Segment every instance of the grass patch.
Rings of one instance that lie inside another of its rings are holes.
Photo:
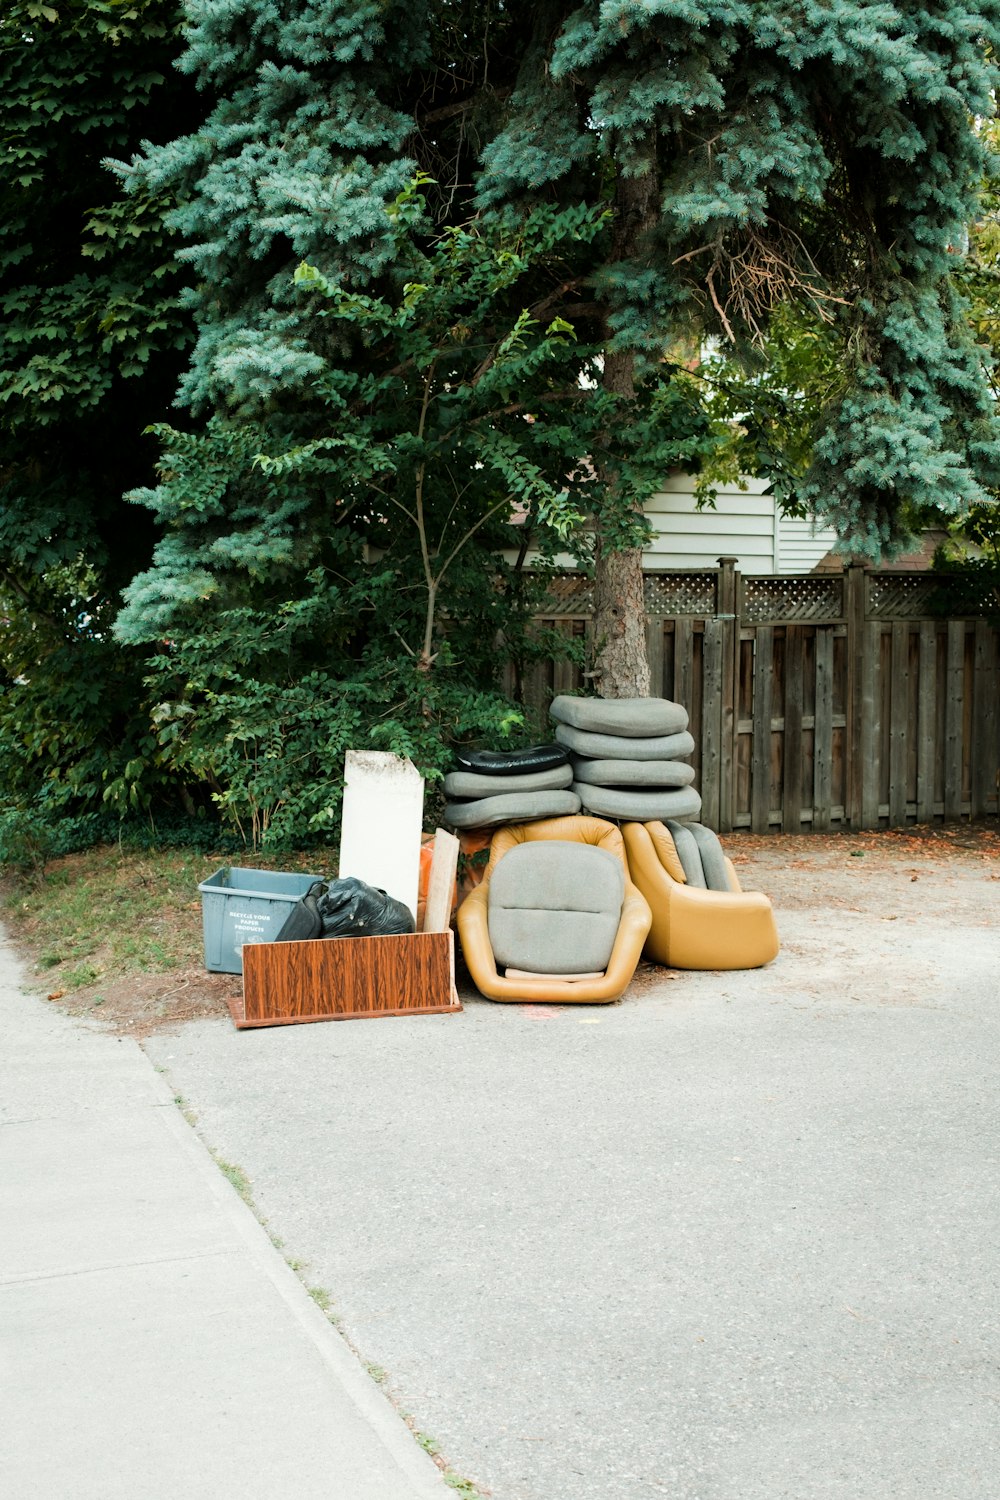
[[[102,975],[102,969],[90,962],[84,962],[67,970],[62,978],[67,989],[74,990],[93,985]]]
[[[196,885],[212,871],[204,858],[173,850],[157,855],[124,852],[111,845],[55,860],[36,880],[9,875],[4,882],[4,919],[18,940],[37,951],[35,961],[39,971],[63,970],[59,977],[70,988],[92,982],[95,976],[123,977],[132,972],[167,971],[197,955],[201,940],[201,908]]]
[[[448,1463],[441,1453],[439,1444],[434,1438],[420,1430],[409,1413],[401,1412],[402,1417],[410,1429],[417,1443],[433,1460],[439,1469],[446,1484],[463,1500],[482,1500],[482,1492],[473,1482],[457,1473]]]
[[[103,973],[114,977],[149,971],[163,972],[201,958],[202,926],[198,884],[227,861],[222,857],[171,849],[155,853],[128,851],[112,845],[66,856],[49,863],[38,878],[7,873],[2,885],[5,921],[18,938],[35,949],[35,963],[43,970],[91,959]],[[259,868],[314,869],[318,858],[329,863],[329,850],[316,852],[253,857]]]
[[[234,1188],[240,1197],[249,1207],[253,1208],[251,1183],[241,1168],[216,1156],[215,1160],[220,1170]]]
[[[198,1119],[196,1112],[191,1107],[186,1099],[180,1094],[174,1095],[174,1103],[185,1120],[192,1129],[197,1129]],[[95,1004],[103,1002],[95,1001]]]

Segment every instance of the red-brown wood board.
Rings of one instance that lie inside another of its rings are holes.
[[[239,1029],[307,1022],[393,1015],[432,1014],[461,1010],[454,984],[454,935],[449,931],[433,933],[247,944],[243,949],[243,996],[229,1001],[233,1021]]]

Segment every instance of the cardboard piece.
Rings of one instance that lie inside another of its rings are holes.
[[[453,904],[459,852],[460,847],[458,838],[439,827],[435,833],[434,849],[428,884],[422,931],[427,932],[443,932],[449,930]]]

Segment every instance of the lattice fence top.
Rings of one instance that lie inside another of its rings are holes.
[[[928,616],[931,597],[942,589],[940,577],[921,575],[891,575],[869,574],[868,579],[868,591],[867,614],[873,617],[902,619]]]
[[[547,581],[546,596],[541,612],[545,618],[566,616],[589,615],[593,609],[593,580],[580,573],[568,573],[561,575],[554,575]]]
[[[717,572],[702,573],[644,574],[644,608],[648,616],[673,617],[678,615],[713,616],[716,610]],[[589,615],[593,610],[593,580],[583,575],[569,573],[555,576],[548,583],[547,598],[541,613],[546,617]]]
[[[801,576],[762,577],[742,575],[740,619],[745,624],[842,621],[846,614],[846,574],[816,574]],[[649,617],[691,616],[708,619],[716,615],[719,571],[644,573],[644,609]],[[925,618],[941,611],[931,607],[935,595],[941,596],[942,580],[935,574],[866,574],[867,617],[887,619]],[[568,572],[552,576],[547,583],[547,599],[539,614],[548,618],[590,617],[594,609],[594,582],[584,574]],[[965,615],[983,613],[977,609],[966,609]]]
[[[745,577],[743,581],[743,596],[741,618],[745,623],[760,623],[766,621],[826,620],[843,618],[844,608],[842,575],[811,575],[803,577]]]
[[[716,612],[717,573],[713,571],[704,573],[644,574],[644,604],[647,615],[671,617],[680,615],[711,616]]]

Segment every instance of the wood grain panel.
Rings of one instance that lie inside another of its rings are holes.
[[[683,705],[691,714],[693,678],[693,620],[679,616],[674,622],[674,640],[675,646],[673,682],[671,695],[674,701]]]
[[[454,935],[449,932],[246,945],[243,950],[244,988],[242,1013],[233,1015],[238,1028],[244,1027],[390,1015],[438,1013],[461,1009],[454,987]]]
[[[833,780],[833,638],[831,627],[817,627],[815,653],[815,700],[813,749],[813,830],[825,830],[829,828]]]

